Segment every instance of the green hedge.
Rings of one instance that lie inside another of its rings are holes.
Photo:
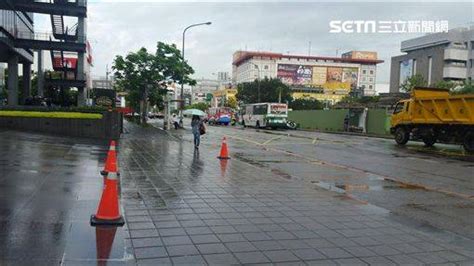
[[[31,106],[23,106],[11,107],[7,106],[5,107],[0,107],[0,111],[23,111],[44,112],[65,112],[86,113],[102,113],[109,110],[108,108],[102,107],[93,106],[91,107],[87,106],[83,107],[53,107]]]
[[[102,119],[103,115],[102,114],[92,113],[69,112],[54,112],[50,111],[46,112],[36,111],[24,111],[4,110],[0,110],[0,117],[18,117],[41,118],[55,118],[78,119]]]

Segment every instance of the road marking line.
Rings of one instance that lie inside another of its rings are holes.
[[[275,137],[268,140],[262,143],[262,145],[265,145],[269,143],[274,140],[280,139],[284,136],[277,136],[279,137]]]
[[[347,170],[356,172],[373,174],[385,179],[409,185],[418,185],[408,182],[404,182],[392,177],[358,168],[358,167],[344,165],[327,161],[316,159],[311,159],[311,157],[284,150],[269,147],[265,149],[267,150],[287,154],[295,157],[300,158],[311,164],[319,164]],[[427,186],[421,186],[425,188],[424,189],[449,195],[456,196],[466,199],[473,199],[474,195],[472,195],[461,193],[449,191],[440,188]],[[241,138],[236,136],[232,136],[236,139],[239,139],[243,141],[255,144],[259,146],[263,146],[263,144],[246,139]]]

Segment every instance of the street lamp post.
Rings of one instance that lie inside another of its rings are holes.
[[[181,50],[182,56],[183,66],[183,70],[181,78],[180,100],[180,105],[181,109],[180,116],[180,123],[182,127],[183,112],[184,106],[184,78],[185,74],[184,72],[185,52],[185,35],[187,30],[193,27],[205,25],[210,25],[213,23],[211,22],[203,22],[205,23],[201,23],[193,24],[188,26],[183,30],[182,43],[182,52]]]
[[[260,102],[260,69],[258,65],[254,63],[250,62],[249,63],[253,65],[257,68],[258,73],[258,77],[257,90],[258,102]]]

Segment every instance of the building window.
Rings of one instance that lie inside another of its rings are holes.
[[[372,70],[370,70],[370,75],[373,75],[374,73],[374,71]]]
[[[264,68],[266,70],[270,69],[269,68],[268,65],[265,65]]]
[[[369,90],[372,90],[373,89],[373,85],[369,85]]]
[[[373,78],[369,78],[369,82],[373,82],[374,81]]]
[[[368,72],[366,70],[362,70],[362,74],[366,75],[365,74]]]
[[[255,69],[258,69],[258,65],[254,65]]]
[[[416,59],[413,59],[413,75],[416,75],[416,71],[417,61]]]
[[[431,75],[432,69],[432,58],[430,55],[428,58],[428,85],[432,84],[431,83],[432,73]]]

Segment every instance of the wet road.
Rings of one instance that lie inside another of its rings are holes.
[[[469,185],[447,181],[449,190],[441,190],[435,181],[443,176],[442,161],[446,172],[469,161],[449,160],[425,154],[406,159],[403,149],[398,157],[391,154],[389,141],[373,144],[371,139],[321,134],[316,138],[283,136],[247,129],[213,127],[203,138],[200,153],[193,151],[190,130],[164,131],[151,127],[140,127],[125,122],[126,130],[118,145],[121,203],[126,225],[119,228],[96,228],[89,225],[90,215],[95,212],[102,189],[103,181],[98,173],[102,169],[107,147],[106,143],[83,139],[58,137],[14,131],[0,130],[0,265],[219,265],[259,263],[309,265],[363,265],[374,264],[391,265],[449,263],[472,265],[474,258],[474,241],[466,237],[471,232],[466,221],[472,210],[468,207],[461,214],[449,200],[468,205],[470,199],[462,198],[470,189]],[[426,188],[395,181],[399,177],[418,179],[423,173],[437,171],[436,179],[426,178]],[[227,136],[232,160],[218,161],[221,136]],[[439,211],[437,218],[431,208],[426,211],[417,205],[401,206],[406,203],[417,203],[423,201],[437,207],[445,203],[447,207]],[[375,162],[356,167],[351,155],[363,155]],[[414,171],[410,161],[421,162],[424,171]],[[457,234],[442,229],[452,225],[459,226]],[[456,172],[457,180],[463,180],[467,174],[463,170]],[[398,171],[396,176],[385,173],[390,165]],[[398,168],[388,158],[400,159]],[[449,215],[456,218],[443,225]]]
[[[0,131],[0,265],[97,265],[102,260],[108,259],[118,262],[126,261],[127,255],[124,244],[124,229],[120,228],[114,231],[89,226],[90,215],[95,212],[102,189],[102,177],[98,174],[102,167],[107,147],[105,143],[87,139],[55,137],[38,134],[4,130]]]
[[[474,184],[473,180],[474,158],[463,153],[460,147],[445,145],[438,145],[434,148],[424,148],[421,143],[410,143],[405,147],[398,147],[391,139],[297,131],[278,131],[258,130],[250,128],[212,126],[203,139],[215,147],[223,136],[228,137],[232,155],[235,158],[266,169],[285,178],[299,180],[309,185],[315,185],[339,192],[359,200],[388,210],[394,214],[410,218],[434,228],[445,229],[474,239]],[[175,136],[191,141],[190,132],[176,131],[169,131]]]

